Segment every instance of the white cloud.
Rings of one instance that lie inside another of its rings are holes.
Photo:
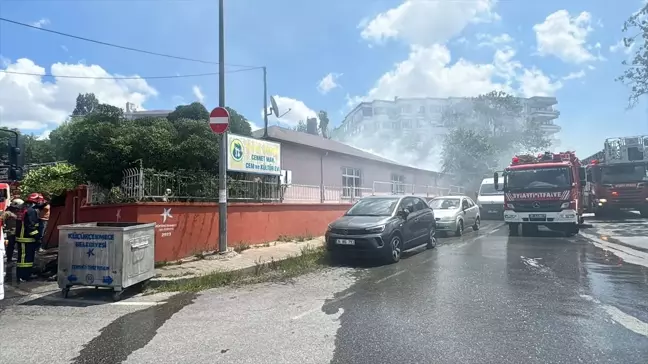
[[[318,83],[318,87],[317,88],[320,93],[325,94],[326,94],[332,90],[341,86],[337,83],[337,79],[343,74],[333,73],[329,73]]]
[[[124,108],[127,101],[140,106],[151,97],[157,96],[157,91],[153,88],[143,79],[91,79],[57,78],[51,82],[40,76],[22,75],[0,72],[0,125],[29,130],[39,130],[46,127],[55,127],[67,118],[74,109],[76,97],[80,93],[94,93],[100,102]],[[112,75],[98,65],[55,63],[50,68],[50,73],[54,75],[93,77],[125,77],[116,74]],[[22,58],[13,63],[9,61],[5,68],[8,72],[16,72],[36,74],[45,74],[46,70],[29,59]]]
[[[488,34],[481,33],[476,35],[476,37],[479,42],[478,46],[483,47],[487,46],[492,47],[499,47],[503,45],[513,43],[513,38],[509,34],[505,33],[495,36]]]
[[[598,58],[588,51],[586,47],[587,36],[593,30],[591,26],[591,15],[587,12],[581,12],[577,17],[570,17],[570,14],[565,10],[559,10],[546,17],[543,23],[537,24],[533,27],[536,34],[537,48],[540,55],[552,55],[560,59],[565,62],[577,64],[595,60]]]
[[[307,118],[317,117],[316,112],[308,107],[303,101],[287,97],[276,95],[274,97],[277,103],[279,116],[284,116],[278,119],[272,114],[268,117],[269,121],[269,124],[278,123],[285,124],[292,127],[297,125],[301,121],[305,122]],[[263,119],[263,110],[261,110],[261,116]]]
[[[632,43],[629,47],[626,47],[623,40],[619,40],[617,43],[609,47],[609,51],[612,53],[622,52],[627,55],[631,53],[634,49],[636,43]]]
[[[372,99],[390,99],[396,97],[444,97],[453,96],[458,97],[471,96],[492,91],[494,89],[509,89],[504,83],[492,82],[496,72],[494,64],[476,64],[463,59],[457,60],[454,64],[450,64],[451,58],[450,52],[445,45],[436,44],[429,47],[417,46],[412,46],[408,59],[397,64],[393,70],[383,75],[368,93],[367,98]]]
[[[566,80],[567,80],[583,78],[586,74],[584,70],[581,70],[577,72],[572,72],[570,73],[566,76],[561,79]]]
[[[35,27],[42,28],[42,27],[50,24],[50,23],[49,19],[43,18],[35,22],[31,23],[31,25]]]
[[[370,20],[363,20],[360,24],[362,38],[374,43],[381,43],[391,39],[401,39],[409,44],[428,45],[436,43],[443,43],[456,36],[470,23],[487,22],[499,19],[499,16],[493,10],[496,0],[448,1],[406,0],[399,6],[379,14]]]
[[[203,104],[205,97],[200,87],[196,85],[195,84],[192,88],[192,91],[194,95],[196,98],[196,100]]]
[[[251,128],[251,131],[255,131],[263,128],[260,126],[255,122],[250,121],[248,120],[249,123]]]
[[[46,130],[41,133],[41,134],[37,136],[37,139],[41,140],[46,139],[48,138],[51,132],[51,130]]]
[[[412,46],[408,59],[397,64],[392,71],[384,74],[375,84],[364,97],[347,97],[348,103],[354,105],[363,100],[384,99],[391,99],[395,97],[470,97],[496,90],[500,90],[515,94],[529,95],[534,92],[538,95],[552,95],[562,87],[562,83],[553,81],[537,69],[526,70],[519,61],[514,60],[515,52],[512,48],[508,47],[497,50],[494,55],[491,63],[478,64],[461,58],[452,64],[450,51],[443,45],[436,44],[430,47]]]
[[[491,35],[482,33],[475,36],[481,45],[496,48],[492,61],[487,63],[477,63],[461,58],[453,60],[450,51],[443,43],[453,37],[458,35],[471,23],[493,18],[495,1],[475,1],[437,2],[409,0],[397,7],[380,14],[371,20],[365,21],[365,25],[361,32],[363,38],[377,42],[392,38],[397,38],[410,43],[410,52],[407,59],[396,64],[392,70],[382,75],[364,96],[355,96],[347,95],[347,105],[351,107],[364,100],[383,99],[391,99],[395,97],[465,97],[474,96],[496,90],[500,90],[521,96],[552,95],[563,86],[561,80],[546,75],[536,67],[526,68],[515,58],[516,50],[511,46],[515,41],[509,34]],[[585,12],[571,22],[580,26],[589,20],[589,15]],[[553,24],[556,16],[562,13],[558,12],[549,16],[546,23]],[[539,33],[544,36],[546,26],[540,24]],[[461,36],[457,42],[466,41]]]
[[[525,97],[542,96],[553,96],[557,90],[559,90],[563,85],[561,81],[553,81],[540,70],[535,67],[531,69],[525,69],[519,79],[521,96]]]

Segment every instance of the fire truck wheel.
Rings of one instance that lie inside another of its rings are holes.
[[[573,225],[575,226],[569,226],[565,232],[565,234],[567,237],[571,237],[576,235],[579,233],[579,229],[578,225]]]
[[[510,223],[509,226],[509,236],[518,236],[518,224],[514,223]]]

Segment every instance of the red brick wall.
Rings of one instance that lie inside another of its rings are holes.
[[[148,203],[117,205],[84,206],[85,190],[80,190],[69,194],[64,207],[53,207],[46,237],[50,247],[58,246],[58,233],[56,225],[72,224],[73,211],[76,211],[76,222],[156,222],[156,261],[170,261],[180,259],[200,252],[218,249],[218,203]],[[276,240],[281,235],[290,237],[323,235],[328,224],[343,214],[351,206],[347,204],[288,204],[284,203],[272,204],[241,204],[235,203],[228,206],[228,246],[235,246],[241,244],[258,244]]]

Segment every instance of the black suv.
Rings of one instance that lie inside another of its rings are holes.
[[[329,225],[325,235],[327,249],[335,255],[373,255],[383,258],[391,263],[398,262],[403,251],[408,250],[426,244],[428,248],[434,248],[436,244],[435,232],[436,228],[434,215],[433,211],[423,199],[415,196],[372,196],[363,198],[355,204],[341,217]]]

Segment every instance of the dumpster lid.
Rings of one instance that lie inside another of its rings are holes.
[[[126,231],[136,229],[146,228],[151,227],[155,227],[156,223],[125,222],[90,222],[88,223],[82,223],[63,225],[58,226],[58,229],[63,229],[67,230],[71,229],[80,230],[88,230],[100,228],[102,230]]]

